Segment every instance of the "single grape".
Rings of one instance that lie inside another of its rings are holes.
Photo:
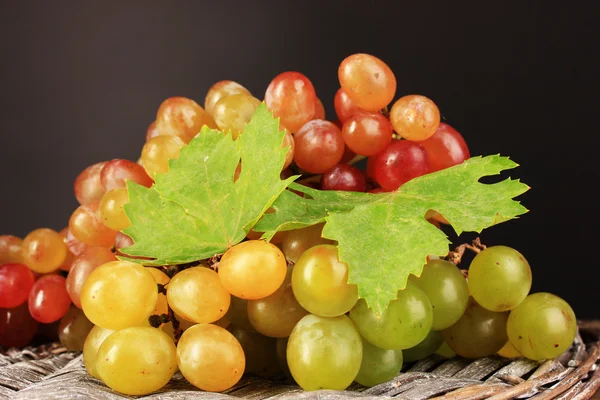
[[[80,206],[74,211],[69,220],[69,229],[73,236],[83,243],[92,246],[99,246],[110,247],[115,241],[116,231],[104,225],[100,211],[98,202],[95,202]]]
[[[71,306],[67,313],[61,318],[58,329],[58,336],[61,344],[70,351],[82,351],[87,337],[94,325],[87,318],[82,310],[74,306]]]
[[[428,139],[435,133],[438,128],[440,121],[440,113],[438,108],[434,102],[425,96],[417,95],[407,95],[397,100],[392,107],[390,111],[390,121],[395,131],[402,137],[408,140],[421,141]]]
[[[301,127],[314,118],[317,112],[317,97],[313,86],[310,80],[301,73],[291,71],[282,73],[275,77],[270,83],[265,94],[265,102],[268,109],[272,111],[275,118],[280,118],[281,124],[295,134]]]
[[[317,316],[309,314],[299,321],[289,338],[287,348],[287,362],[292,375],[297,383],[305,390],[309,391],[322,389],[343,390],[349,386],[358,374],[363,356],[363,349],[360,336],[349,318],[344,315],[331,318]]]
[[[177,363],[182,374],[191,384],[205,391],[216,392],[224,391],[237,383],[243,375],[245,366],[245,359],[244,352],[240,344],[232,334],[223,328],[210,324],[197,324],[185,331],[178,342],[177,349]]]
[[[540,360],[555,358],[567,350],[572,344],[577,332],[577,323],[575,314],[567,302],[555,295],[548,293],[536,293],[528,296],[514,309],[510,313],[507,326],[508,338],[517,351],[529,359]]]
[[[311,247],[321,244],[333,244],[333,241],[322,237],[322,231],[324,224],[322,223],[303,228],[287,231],[285,236],[283,239],[281,246],[282,251],[288,261],[295,263],[302,254]]]
[[[230,306],[225,316],[227,317],[232,324],[244,330],[252,330],[254,329],[253,325],[249,322],[248,307],[248,300],[242,299],[235,296],[231,296],[231,301]]]
[[[0,308],[0,345],[6,348],[13,347],[21,348],[29,344],[37,332],[39,324],[36,320],[31,317],[27,303],[25,303],[13,308]]]
[[[74,183],[74,190],[75,196],[79,203],[83,205],[99,201],[105,192],[106,190],[102,184],[101,179],[101,172],[107,162],[101,162],[92,165],[83,170],[77,177]]]
[[[106,385],[121,393],[131,395],[142,395],[151,393],[165,386],[176,371],[177,366],[176,355],[176,348],[173,342],[165,333],[158,329],[149,327],[131,327],[119,331],[112,334],[103,341],[98,350],[96,362],[96,372]]]
[[[230,80],[224,80],[216,83],[210,88],[206,95],[204,105],[205,111],[214,116],[214,109],[216,104],[222,99],[228,96],[236,94],[242,94],[251,95],[251,93],[244,87],[238,83]]]
[[[96,370],[96,362],[99,348],[106,338],[117,331],[114,330],[106,329],[99,326],[94,326],[89,333],[85,340],[83,350],[83,362],[86,369],[89,374],[94,377],[100,379],[100,377]]]
[[[508,341],[497,353],[499,356],[511,359],[517,358],[521,358],[522,354],[514,347],[510,341]]]
[[[470,157],[470,153],[467,145],[463,137],[453,128],[449,125],[441,122],[433,135],[420,143],[425,148],[427,155],[427,159],[429,167],[432,172],[438,171],[461,163]]]
[[[66,279],[66,289],[74,305],[81,309],[81,302],[80,297],[81,293],[81,289],[85,281],[92,271],[101,265],[113,261],[117,260],[114,254],[107,248],[95,246],[90,246],[74,260],[72,267]]]
[[[292,271],[293,267],[288,267],[287,273],[284,281],[280,287],[272,294],[262,299],[248,301],[247,310],[248,319],[252,326],[260,333],[266,336],[278,338],[284,337],[288,337],[299,320],[303,318],[308,312],[299,304],[294,295],[291,281]]]
[[[215,121],[219,129],[225,132],[230,131],[234,140],[242,133],[246,125],[250,120],[261,103],[258,99],[248,94],[234,94],[224,97],[215,104],[213,115]]]
[[[506,326],[508,317],[508,313],[504,312],[492,312],[480,306],[471,298],[468,306],[464,314],[461,319],[449,328],[443,331],[444,340],[452,350],[462,357],[471,358],[478,358],[492,355],[501,349],[507,341]]]
[[[194,101],[188,98],[182,97],[171,97],[162,102],[157,112],[156,121],[157,127],[161,135],[173,136],[178,137],[185,143],[191,141],[200,131],[205,124],[211,128],[216,128],[215,122],[209,114],[199,105]],[[144,166],[151,177],[153,174]]]
[[[237,244],[228,250],[220,260],[218,275],[224,288],[234,296],[251,300],[264,298],[275,292],[281,285],[285,279],[287,264],[282,253],[275,245],[259,240],[252,240]]]
[[[28,298],[35,281],[34,275],[28,267],[22,264],[5,264],[0,266],[0,308],[14,308],[24,303]]]
[[[433,316],[431,303],[425,292],[409,280],[404,290],[398,291],[397,299],[390,302],[382,315],[378,316],[374,310],[368,307],[364,299],[360,299],[356,305],[350,312],[350,316],[362,337],[374,345],[384,349],[407,349],[415,346],[424,340],[431,329]]]
[[[122,188],[126,188],[126,181],[130,180],[146,187],[152,186],[153,180],[148,175],[142,166],[134,162],[123,159],[115,159],[106,163],[101,172],[101,182],[106,191]]]
[[[39,322],[44,323],[49,323],[60,320],[67,312],[71,304],[70,298],[66,290],[65,282],[65,278],[59,275],[50,274],[41,277],[35,282],[29,294],[28,305],[32,317]]]
[[[316,110],[315,114],[313,118],[313,119],[317,119],[324,120],[326,119],[325,109],[323,104],[321,100],[317,97]]]
[[[444,341],[442,332],[432,330],[422,342],[413,347],[403,350],[403,356],[405,362],[411,362],[421,360],[426,358],[435,353],[437,349],[441,346]]]
[[[116,330],[139,325],[149,317],[157,302],[157,286],[152,274],[141,265],[125,261],[114,261],[102,265],[91,272],[85,281],[81,290],[80,298],[83,310],[90,321],[105,328]]]
[[[145,144],[142,150],[141,161],[144,168],[148,175],[154,178],[157,173],[166,173],[169,169],[169,160],[178,159],[181,148],[185,146],[185,142],[176,136],[164,136],[160,135],[152,139]]]
[[[323,174],[321,178],[321,190],[332,190],[347,191],[364,192],[366,189],[366,182],[363,173],[355,167],[347,164],[338,164]]]
[[[469,288],[465,279],[462,273],[456,265],[448,261],[437,259],[432,259],[424,267],[421,275],[418,279],[411,275],[408,279],[424,290],[432,303],[433,311],[433,320],[432,329],[436,331],[446,329],[458,321],[462,316],[466,310],[469,299]]]
[[[79,256],[86,248],[87,250],[88,245],[84,243],[79,240],[73,235],[68,227],[66,229],[66,236],[64,239],[65,244],[66,244],[69,251],[73,253],[74,256]]]
[[[230,305],[231,297],[222,284],[216,272],[210,269],[202,267],[192,267],[184,270],[176,274],[169,283],[167,289],[167,300],[170,307],[179,315],[188,320],[198,323],[208,323],[216,321],[226,314]]]
[[[156,121],[153,121],[148,127],[146,131],[146,141],[148,141],[155,137],[160,135],[160,132],[156,123]]]
[[[127,189],[123,188],[119,188],[108,191],[101,199],[99,205],[99,211],[104,225],[116,231],[122,230],[128,227],[131,223],[124,210],[123,206],[129,202]]]
[[[356,382],[364,386],[371,387],[392,379],[397,375],[402,367],[403,361],[403,350],[389,350],[378,348],[362,338],[363,356],[360,369],[355,379]]]
[[[345,145],[340,129],[334,124],[328,121],[320,120],[311,120],[294,133],[295,147],[294,160],[299,167],[308,172],[316,174],[320,174],[330,169],[340,162],[344,153]]]
[[[0,265],[4,264],[13,263],[23,263],[21,252],[21,248],[23,240],[15,236],[9,235],[0,235]]]
[[[292,274],[292,284],[293,292],[297,300],[304,309],[313,314],[325,317],[333,317],[341,315],[349,311],[358,302],[358,289],[356,285],[348,283],[348,265],[339,260],[337,247],[329,244],[313,246],[303,253],[294,266]]]
[[[230,325],[227,329],[239,342],[244,352],[246,364],[245,367],[245,373],[253,374],[265,378],[273,378],[281,373],[277,360],[276,349],[276,341],[274,338],[265,336],[253,330],[248,331],[239,328],[234,325]]]
[[[341,87],[336,93],[334,99],[334,107],[338,118],[341,124],[345,123],[350,117],[359,112],[364,111],[359,108],[348,96]]]
[[[54,271],[59,268],[66,258],[68,249],[64,242],[62,237],[55,231],[47,228],[41,228],[33,231],[28,234],[23,241],[21,247],[22,262],[35,272],[40,273],[48,273]]]
[[[532,275],[530,267],[526,259],[518,251],[506,246],[492,246],[485,249],[476,255],[469,267],[468,284],[471,295],[481,306],[489,310],[498,312],[511,310],[518,306],[527,296],[532,284]]]
[[[345,143],[354,153],[366,156],[373,156],[384,150],[390,143],[392,139],[393,131],[392,125],[386,117],[379,113],[358,112],[354,114],[346,120],[342,128],[342,135]]]
[[[426,153],[423,147],[418,143],[412,142],[405,140],[397,140],[392,142],[383,151],[375,156],[374,163],[371,172],[379,185],[386,191],[392,191],[414,178],[427,174],[429,170],[426,157]]]
[[[452,358],[456,356],[456,354],[448,345],[446,341],[445,340],[435,352],[435,354],[441,355],[443,357],[448,358]]]

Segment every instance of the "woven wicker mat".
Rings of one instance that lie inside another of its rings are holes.
[[[487,398],[498,400],[514,398],[551,399],[586,399],[591,397],[600,385],[600,368],[597,368],[600,355],[600,322],[580,322],[581,335],[577,337],[573,346],[558,359],[540,363],[524,359],[511,361],[497,357],[488,357],[476,360],[467,360],[459,357],[448,360],[435,355],[419,362],[407,365],[399,375],[391,381],[369,388],[353,385],[345,391],[326,391],[304,392],[297,386],[280,381],[270,381],[253,377],[245,377],[235,386],[224,393],[206,393],[193,388],[178,372],[169,384],[159,392],[138,398],[145,399],[229,399],[236,398],[259,399],[369,399],[378,400],[390,398],[421,400],[438,397],[450,400],[471,400]],[[63,399],[110,400],[133,398],[118,394],[87,374],[84,368],[80,353],[66,351],[57,344],[36,348],[0,350],[0,398],[31,400]]]

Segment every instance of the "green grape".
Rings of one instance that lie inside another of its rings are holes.
[[[84,343],[83,352],[83,359],[84,365],[89,374],[99,379],[101,379],[96,370],[96,362],[98,351],[101,345],[106,338],[116,331],[114,330],[106,329],[99,326],[93,326]]]
[[[341,315],[349,311],[358,301],[358,287],[354,284],[348,284],[348,265],[339,260],[337,247],[333,245],[317,245],[305,251],[295,264],[292,274],[292,283],[293,293],[301,306],[309,312],[319,316],[332,317]]]
[[[446,341],[444,341],[434,353],[442,356],[446,358],[452,358],[456,356],[456,354],[448,345]]]
[[[247,312],[248,318],[255,330],[266,336],[278,338],[289,336],[297,322],[308,313],[298,302],[295,297],[292,289],[291,276],[293,267],[288,267],[286,277],[282,285],[272,294],[262,299],[248,301]]]
[[[432,330],[422,342],[411,348],[403,350],[404,362],[411,362],[421,360],[426,358],[435,353],[437,349],[441,346],[444,341],[442,332]]]
[[[350,317],[363,337],[371,343],[380,348],[394,350],[411,348],[424,340],[431,329],[433,316],[431,303],[424,291],[411,282],[407,282],[406,288],[398,292],[397,298],[389,303],[383,315],[379,316],[371,309],[367,305],[364,299],[359,300],[355,307],[350,312]]]
[[[89,333],[94,326],[87,318],[82,310],[72,305],[67,313],[61,318],[58,328],[58,333],[59,339],[62,345],[69,350],[76,351],[82,351],[84,346],[85,341]]]
[[[570,347],[577,333],[577,327],[576,316],[568,303],[558,296],[548,293],[536,293],[529,296],[518,306],[510,312],[507,329],[510,342],[522,355],[530,359],[537,360],[551,359],[560,355]]]
[[[532,275],[530,267],[527,261],[518,251],[506,246],[493,246],[485,249],[475,256],[469,268],[468,277],[468,284],[471,295],[481,306],[491,311],[499,312],[514,309],[526,298],[530,290],[532,282]]]
[[[486,309],[477,304],[471,297],[469,304],[464,314],[458,322],[449,328],[443,331],[444,339],[451,349],[459,355],[468,358],[478,358],[492,355],[501,349],[507,341],[506,326],[508,317],[508,313],[504,312],[493,312]]]
[[[244,373],[245,361],[244,351],[235,337],[225,329],[215,325],[201,323],[191,327],[182,334],[177,346],[177,363],[182,374],[191,384],[205,391],[218,392],[228,389],[237,383]]]
[[[379,348],[371,344],[362,338],[363,352],[363,356],[360,369],[355,379],[356,382],[364,386],[370,387],[387,381],[395,377],[399,372],[402,367],[403,361],[403,350],[387,350]]]
[[[247,331],[239,328],[234,325],[230,325],[227,329],[239,342],[244,352],[246,361],[245,372],[266,378],[271,378],[279,375],[281,371],[277,362],[276,347],[276,339],[265,336],[253,330]]]
[[[276,352],[277,362],[280,368],[284,374],[290,381],[294,380],[289,368],[287,361],[287,346],[289,338],[285,337],[286,338],[280,338],[276,339]]]
[[[179,315],[189,321],[200,323],[210,323],[218,320],[225,315],[230,305],[230,295],[223,286],[216,272],[208,268],[200,267],[192,267],[184,270],[176,274],[170,281],[167,287],[167,297],[168,305]]]
[[[104,383],[111,388],[121,393],[131,395],[142,395],[151,393],[161,388],[167,384],[177,369],[176,350],[174,343],[167,335],[159,329],[148,327],[131,327],[116,332],[108,337],[101,345],[98,351],[96,363],[96,371]]]
[[[343,315],[329,318],[309,314],[299,321],[289,338],[287,348],[287,359],[289,368],[294,379],[303,389],[309,391],[322,389],[343,390],[347,388],[355,378],[360,368],[362,359],[362,345],[360,336],[349,318]]]
[[[114,261],[105,264],[93,270],[85,281],[81,290],[81,303],[85,314],[91,322],[104,328],[117,330],[132,326],[138,326],[148,319],[156,305],[158,296],[157,286],[153,275],[141,265],[135,263],[123,261]]]
[[[437,259],[429,261],[424,267],[421,277],[417,278],[411,275],[409,279],[418,286],[425,291],[432,304],[433,310],[433,318],[432,329],[436,331],[446,329],[458,321],[466,309],[469,297],[469,290],[466,279],[456,265],[448,261]]]
[[[231,296],[231,301],[230,306],[225,316],[229,319],[230,323],[244,330],[254,330],[254,326],[250,323],[248,315],[248,300],[242,299],[235,296]]]
[[[314,246],[322,244],[332,244],[335,242],[321,237],[324,223],[322,223],[303,228],[287,231],[285,236],[281,244],[282,251],[288,261],[296,263],[298,259],[305,251]]]

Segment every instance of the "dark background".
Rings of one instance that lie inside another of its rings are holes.
[[[260,99],[271,79],[280,72],[296,69],[311,78],[330,118],[334,120],[333,95],[338,87],[337,66],[347,55],[363,51],[384,59],[395,72],[398,83],[397,96],[418,92],[435,100],[447,121],[464,135],[473,155],[501,154],[510,156],[522,166],[511,172],[533,188],[520,199],[532,211],[521,218],[486,230],[482,236],[484,243],[510,245],[525,254],[534,272],[533,291],[550,291],[568,300],[580,318],[600,317],[596,226],[598,222],[597,195],[599,134],[595,118],[598,88],[598,13],[584,2],[524,2],[454,2],[446,1],[348,2],[323,0],[318,2],[259,1],[133,2],[2,2],[0,13],[0,189],[0,234],[11,233],[21,236],[38,227],[63,228],[76,205],[72,190],[73,180],[82,169],[95,162],[115,158],[138,159],[146,130],[162,100],[171,96],[189,96],[202,104],[208,87],[220,79],[238,80]]]

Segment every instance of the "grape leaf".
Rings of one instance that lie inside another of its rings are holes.
[[[262,103],[240,137],[234,141],[231,135],[204,127],[197,137],[181,150],[179,159],[171,160],[169,172],[157,175],[155,184],[149,189],[128,181],[129,203],[124,208],[132,224],[123,231],[133,239],[134,245],[121,250],[127,255],[148,257],[153,260],[143,260],[125,257],[121,258],[149,265],[160,265],[190,262],[207,258],[222,253],[242,240],[273,202],[296,177],[280,180],[280,174],[288,148],[281,149],[284,133],[279,131],[278,122],[267,109]],[[241,173],[234,183],[234,175],[241,158]]]
[[[508,158],[497,156],[474,157],[459,165],[411,180],[394,192],[382,194],[341,193],[332,191],[319,192],[307,188],[293,187],[313,198],[305,198],[292,193],[281,195],[273,205],[275,213],[265,215],[255,228],[269,238],[275,231],[288,229],[287,221],[293,221],[294,226],[304,225],[326,221],[322,236],[338,241],[339,258],[349,265],[349,282],[358,285],[359,295],[378,314],[385,310],[389,301],[396,299],[397,291],[404,288],[410,273],[419,276],[428,255],[446,255],[449,250],[449,241],[444,233],[428,222],[423,216],[429,210],[435,210],[442,214],[459,234],[465,231],[479,232],[483,229],[526,213],[527,209],[512,199],[528,190],[528,186],[510,178],[494,184],[485,184],[478,182],[482,177],[499,174],[503,170],[514,168],[518,165]]]

